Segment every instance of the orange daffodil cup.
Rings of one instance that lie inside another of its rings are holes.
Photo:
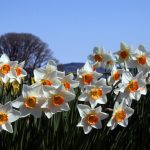
[[[89,55],[87,60],[83,67],[77,69],[76,77],[74,77],[73,73],[67,74],[58,70],[57,65],[53,60],[49,60],[45,68],[37,68],[33,70],[34,76],[34,83],[30,85],[25,84],[23,78],[27,76],[27,73],[24,69],[25,62],[11,61],[6,54],[2,54],[0,58],[0,80],[4,85],[8,83],[13,84],[15,81],[19,84],[23,84],[22,88],[22,92],[20,96],[14,100],[3,105],[0,103],[0,131],[5,130],[11,133],[13,132],[11,122],[13,122],[20,118],[32,115],[37,118],[40,118],[43,112],[49,120],[54,115],[59,112],[68,111],[70,110],[69,104],[74,100],[78,100],[77,108],[81,119],[77,126],[83,128],[85,134],[88,134],[93,128],[100,129],[102,128],[103,121],[105,118],[108,122],[103,125],[110,127],[111,130],[115,129],[118,125],[126,127],[131,116],[133,115],[134,111],[132,107],[132,100],[138,101],[147,94],[147,86],[150,82],[150,55],[142,44],[135,50],[125,43],[121,41],[120,45],[120,49],[116,52],[112,54],[112,52],[106,52],[103,47],[95,47],[92,54]],[[106,71],[103,73],[96,72],[100,68]],[[106,109],[109,114],[104,112]]]

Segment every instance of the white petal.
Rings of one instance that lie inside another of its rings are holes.
[[[110,86],[103,86],[102,88],[105,94],[109,93],[112,89],[112,87]]]
[[[35,69],[34,72],[34,78],[36,82],[41,81],[39,80],[44,79],[45,74],[46,73],[42,71],[44,70],[39,69]]]
[[[109,114],[102,112],[100,112],[100,120],[104,120],[104,119],[108,118]]]
[[[63,94],[66,102],[67,100],[67,102],[70,101],[71,101],[75,99],[75,94],[68,91],[63,91]]]
[[[2,108],[6,113],[12,109],[12,103],[10,101],[8,102],[4,105],[3,104]]]
[[[87,134],[92,130],[92,127],[90,126],[86,125],[84,126],[83,127],[84,133]]]
[[[118,124],[124,127],[126,127],[128,124],[128,119],[124,119],[122,122],[118,122]]]
[[[66,111],[68,111],[70,109],[68,103],[63,103],[61,106],[61,110]]]
[[[2,129],[3,129],[9,132],[9,133],[13,133],[13,129],[11,124],[7,122],[6,124],[2,124]]]
[[[87,93],[84,93],[82,94],[78,97],[79,102],[80,101],[87,101]]]
[[[13,122],[17,120],[17,118],[18,120],[20,116],[20,112],[16,110],[12,109],[13,110],[9,111],[8,116],[8,120],[9,122]]]
[[[36,118],[40,118],[42,114],[42,110],[40,109],[31,109],[30,111],[32,115]]]
[[[16,108],[20,108],[23,104],[23,97],[21,96],[16,99],[17,100],[12,101],[12,106]]]
[[[124,84],[125,83],[129,83],[130,80],[131,82],[132,78],[132,74],[130,72],[126,71],[122,73],[122,83]]]
[[[126,107],[125,109],[127,117],[128,118],[133,115],[134,111],[135,110],[129,107]]]
[[[6,55],[5,53],[1,55],[0,60],[1,61],[6,64],[8,64],[10,60],[8,56],[7,57],[7,53]]]
[[[2,76],[2,80],[4,83],[8,83],[6,82],[10,79],[9,78],[6,74],[3,78]]]
[[[20,117],[25,117],[29,115],[30,115],[30,111],[27,109],[23,107],[20,107],[20,114],[21,112]]]
[[[49,112],[45,112],[45,114],[49,120],[53,115],[53,113]]]
[[[96,108],[94,107],[97,105],[97,101],[99,100],[94,101],[96,100],[89,99],[90,104],[92,108]]]
[[[78,104],[77,106],[79,113],[82,118],[86,117],[86,116],[90,111],[91,110],[89,106],[88,105]]]

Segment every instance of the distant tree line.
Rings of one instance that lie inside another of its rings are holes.
[[[44,42],[38,37],[32,34],[28,33],[7,33],[5,34],[0,36],[0,54],[6,53],[12,61],[17,60],[20,62],[25,61],[25,69],[30,72],[32,69],[32,72],[34,68],[43,66],[51,59],[55,60],[56,63],[58,63],[58,61],[57,59],[53,57],[53,53],[52,51],[45,42]]]

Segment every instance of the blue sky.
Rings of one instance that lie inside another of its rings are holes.
[[[118,50],[120,45],[120,41],[124,41],[127,43],[136,47],[140,44],[144,44],[149,51],[150,47],[150,0],[23,0],[4,0],[0,2],[0,17],[1,21],[0,26],[0,35],[9,32],[23,32],[30,33],[34,34],[39,37],[45,42],[47,43],[54,53],[54,55],[61,63],[78,62],[85,62],[88,55],[92,53],[94,46],[103,46],[108,51],[114,51]]]

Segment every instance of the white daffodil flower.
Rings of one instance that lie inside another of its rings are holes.
[[[11,133],[13,133],[13,129],[11,123],[19,119],[20,117],[20,112],[16,110],[12,109],[12,104],[11,102],[7,102],[5,105],[1,105],[0,103],[0,131],[3,130],[5,130]]]
[[[116,56],[117,61],[120,62],[124,62],[125,63],[132,59],[132,54],[131,47],[126,44],[127,43],[121,42],[120,45],[120,50],[114,53]]]
[[[139,101],[138,100],[140,99],[141,95],[146,95],[147,91],[145,78],[144,77],[142,72],[138,73],[134,78],[130,72],[125,71],[125,72],[122,73],[122,83],[120,83],[118,88],[114,90],[114,92],[117,96],[121,91],[120,95],[121,94],[120,96],[125,98],[127,100],[126,103],[126,105],[127,103],[130,107],[132,99]]]
[[[94,47],[93,52],[94,53],[88,56],[88,60],[90,60],[94,66],[98,68],[99,67],[104,67],[105,65],[105,63],[107,59],[109,56],[109,55],[104,52],[104,48],[102,47]]]
[[[72,93],[65,89],[66,88],[62,85],[57,88],[53,87],[43,87],[43,92],[46,99],[46,101],[42,106],[44,112],[47,117],[50,118],[52,117],[52,115],[58,112],[64,111],[68,111],[70,109],[68,103],[69,102],[75,99],[75,94]]]
[[[120,104],[117,102],[115,102],[114,107],[113,113],[111,118],[107,124],[107,126],[111,128],[112,131],[118,124],[121,126],[126,127],[128,124],[128,119],[134,112],[134,110],[126,105],[125,101],[123,99],[121,104]]]
[[[44,86],[58,86],[62,83],[58,80],[57,73],[56,71],[50,72],[45,71],[45,69],[44,69],[38,68],[40,69],[34,69],[34,78],[35,82],[40,84]]]
[[[35,84],[31,86],[25,85],[23,85],[22,94],[23,95],[19,97],[14,101],[12,102],[12,106],[16,108],[20,108],[19,109],[21,113],[21,117],[25,117],[31,114],[35,117],[38,118],[41,116],[42,112],[41,106],[43,105],[45,101],[45,97],[43,97],[43,93],[42,88],[40,85],[36,84]]]
[[[18,81],[19,84],[21,84],[21,79],[26,76],[27,76],[27,72],[23,69],[25,62],[24,60],[23,62],[22,62],[18,64],[16,64],[16,65],[12,70],[11,72],[12,76],[11,78],[10,76],[10,82]]]
[[[84,133],[87,134],[93,129],[91,128],[95,128],[98,129],[102,128],[102,125],[101,120],[103,120],[107,118],[108,116],[108,114],[103,112],[102,113],[102,109],[101,106],[98,107],[94,109],[91,109],[88,105],[78,104],[77,106],[79,113],[81,117],[81,121],[77,124],[77,127],[83,127]]]
[[[85,85],[89,85],[95,80],[96,80],[102,76],[102,74],[95,71],[93,71],[93,69],[92,65],[89,64],[89,62],[86,62],[84,66],[79,70],[78,68],[77,73],[77,80],[79,80],[79,87],[80,85],[81,89],[85,89],[84,88]]]
[[[145,74],[149,71],[150,67],[150,53],[149,55],[143,45],[141,45],[137,48],[139,49],[136,49],[132,59],[134,59],[129,62],[129,66],[133,68],[137,68],[138,70],[138,72],[143,71],[144,75]]]
[[[9,77],[13,75],[10,74],[10,71],[13,70],[11,69],[15,67],[18,62],[16,61],[10,61],[9,57],[5,54],[5,53],[1,55],[0,60],[0,76],[3,82],[6,83],[7,83],[7,81],[11,78]]]
[[[108,81],[109,85],[113,85],[117,83],[115,82],[117,82],[121,79],[121,75],[123,71],[122,69],[117,69],[116,63],[113,67],[111,72],[111,76],[108,77]]]
[[[104,78],[100,79],[100,80],[95,82],[94,84],[85,86],[85,91],[79,96],[78,100],[81,101],[89,101],[92,108],[93,108],[98,104],[106,104],[107,100],[107,98],[106,94],[110,92],[112,88],[112,87],[106,85],[106,79],[102,79]]]
[[[113,56],[111,52],[110,52],[106,54],[105,55],[105,64],[104,68],[107,69],[111,70],[114,66],[115,64],[115,59],[114,61]]]
[[[74,77],[72,73],[69,74],[63,77],[61,77],[57,78],[61,81],[61,83],[65,88],[67,90],[74,93],[74,88],[78,87],[79,85],[79,81],[73,80]]]

